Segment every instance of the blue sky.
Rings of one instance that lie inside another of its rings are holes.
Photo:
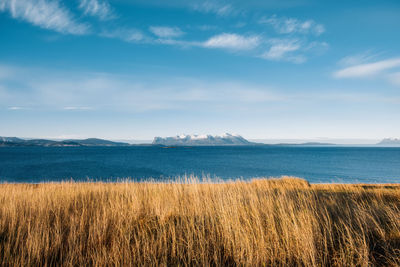
[[[215,134],[226,132],[237,133],[251,139],[378,139],[386,137],[400,137],[400,33],[400,1],[321,1],[312,0],[232,1],[208,0],[204,1],[106,0],[0,0],[0,136],[63,138],[96,137],[114,139],[151,139],[155,136],[169,136],[182,133]]]

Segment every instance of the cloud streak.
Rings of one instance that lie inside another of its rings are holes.
[[[384,60],[371,63],[361,64],[341,69],[333,73],[334,78],[364,78],[378,75],[387,70],[395,68],[400,66],[400,58],[393,58],[391,59]]]
[[[13,107],[9,107],[8,110],[22,110],[26,109],[26,108],[18,106],[11,106]]]
[[[150,26],[149,29],[152,33],[158,37],[163,38],[174,38],[182,36],[184,33],[180,28],[176,27],[155,26],[154,26]]]
[[[72,110],[79,111],[92,110],[92,108],[90,107],[81,107],[71,106],[67,106],[62,109],[67,110]]]
[[[374,54],[370,51],[367,51],[365,52],[353,55],[350,55],[343,58],[339,61],[339,64],[347,67],[349,66],[353,66],[363,64],[376,60],[379,54]]]
[[[325,32],[325,28],[323,24],[319,24],[312,20],[306,20],[304,21],[294,18],[278,17],[274,15],[270,17],[264,17],[259,20],[259,24],[264,24],[271,25],[278,33],[283,34],[295,34],[293,33],[302,34],[313,34],[318,36]]]
[[[217,1],[198,1],[201,3],[196,3],[191,5],[192,9],[202,12],[207,13],[213,13],[219,16],[226,16],[231,15],[237,13],[231,4],[224,3]]]
[[[137,43],[144,42],[148,39],[140,30],[136,29],[118,28],[120,29],[108,30],[103,30],[99,35],[99,36],[107,38],[114,38],[122,40],[126,42]]]
[[[260,36],[245,36],[236,34],[228,33],[221,33],[223,34],[216,35],[210,38],[202,44],[203,47],[210,48],[220,48],[234,50],[250,50],[255,48],[259,46],[261,42]]]
[[[74,19],[72,14],[57,1],[43,0],[2,0],[0,7],[0,11],[6,11],[10,13],[13,18],[22,20],[45,29],[53,30],[65,34],[69,34],[80,35],[88,33],[89,29],[89,26],[85,24],[79,23]]]
[[[272,44],[270,48],[260,56],[262,58],[270,60],[280,60],[291,61],[297,63],[301,63],[305,61],[305,56],[293,55],[290,53],[297,51],[301,49],[301,45],[299,41],[297,40],[283,40],[277,39],[275,40],[271,40]]]
[[[79,8],[82,9],[85,15],[93,16],[97,17],[102,20],[106,20],[111,19],[115,17],[108,2],[104,1],[96,0],[80,0]]]

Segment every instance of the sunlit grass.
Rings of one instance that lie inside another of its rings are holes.
[[[242,181],[219,183],[197,182],[196,178],[177,183],[82,183],[0,184],[0,264],[20,266],[57,265],[209,265],[338,266],[396,266],[400,265],[400,185],[310,185],[304,180],[289,177],[284,179]]]

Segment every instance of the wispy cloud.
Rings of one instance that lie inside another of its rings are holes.
[[[110,38],[115,38],[120,39],[127,42],[131,42],[135,43],[140,42],[144,42],[148,39],[147,38],[140,30],[136,29],[117,28],[119,29],[110,30],[106,30],[102,31],[99,35],[103,37]]]
[[[343,58],[339,61],[339,64],[345,66],[351,66],[363,64],[376,60],[377,58],[380,54],[376,54],[372,53],[373,52],[369,50],[364,52],[353,55],[350,55]]]
[[[235,50],[248,50],[253,49],[260,45],[262,39],[258,36],[246,36],[237,34],[227,33],[223,33],[218,35],[217,35],[210,38],[201,45],[207,48],[221,48]]]
[[[63,108],[64,110],[68,110],[83,111],[89,110],[91,110],[94,109],[90,107],[72,106],[68,106]]]
[[[218,28],[218,26],[214,25],[209,25],[205,24],[207,25],[202,25],[195,27],[198,29],[202,31],[206,31],[217,30]]]
[[[74,19],[72,14],[63,6],[58,1],[44,0],[3,0],[0,4],[0,11],[8,11],[11,15],[14,18],[23,20],[45,29],[53,30],[61,33],[68,34],[82,35],[89,31],[89,26],[78,22]]]
[[[344,68],[334,72],[333,76],[337,78],[362,78],[374,76],[380,74],[385,71],[400,66],[400,58],[394,58],[375,62],[356,65]]]
[[[176,27],[155,26],[154,26],[150,26],[149,29],[152,33],[158,37],[163,38],[174,38],[182,36],[184,33],[180,28]]]
[[[264,17],[259,20],[259,24],[267,24],[272,26],[278,33],[283,34],[289,34],[294,33],[307,34],[312,33],[310,34],[320,35],[325,32],[325,28],[323,24],[319,24],[312,20],[307,20],[303,21],[295,18],[279,17],[275,15],[269,17]]]
[[[103,20],[111,19],[115,17],[109,4],[107,1],[95,0],[80,0],[79,8],[83,10],[84,14],[97,17]]]
[[[289,61],[297,63],[301,63],[305,61],[306,60],[304,56],[298,55],[294,55],[291,53],[301,49],[301,44],[299,40],[287,40],[275,39],[270,41],[272,44],[270,48],[260,56],[262,58],[270,60],[282,60]]]
[[[236,11],[231,4],[217,1],[213,0],[215,1],[199,1],[199,3],[193,3],[191,7],[195,10],[202,12],[209,13],[213,13],[220,16],[226,16],[237,13],[236,12]]]
[[[26,108],[18,106],[11,106],[13,107],[9,107],[8,110],[22,110],[26,109]]]

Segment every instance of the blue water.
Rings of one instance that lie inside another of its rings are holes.
[[[166,148],[148,146],[136,147],[0,147],[0,182],[35,182],[69,180],[93,180],[114,181],[129,178],[135,180],[145,180],[150,178],[164,180],[181,175],[190,174],[228,179],[259,177],[275,177],[285,175],[302,177],[313,183],[328,182],[353,183],[400,183],[400,148],[356,147],[305,147],[283,146],[231,147],[186,147]]]

